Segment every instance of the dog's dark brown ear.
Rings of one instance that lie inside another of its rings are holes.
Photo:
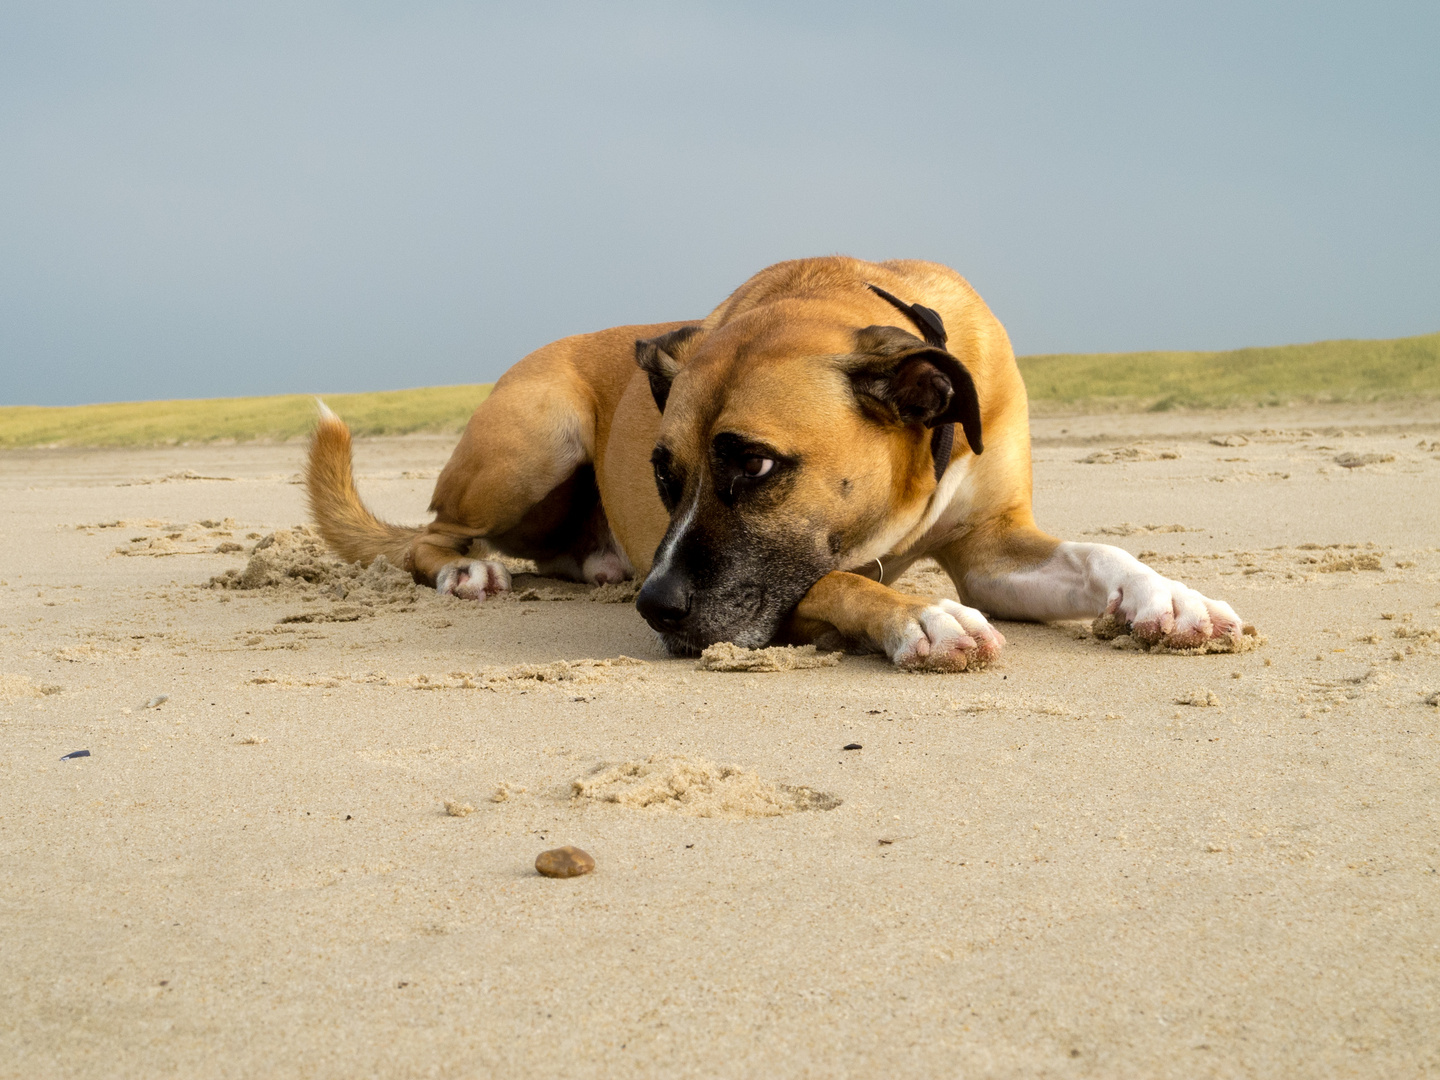
[[[918,423],[930,428],[949,423],[960,423],[973,454],[983,453],[979,402],[973,378],[961,362],[949,352],[926,344],[922,339],[892,326],[869,326],[856,333],[856,353],[848,359],[847,369],[855,392],[893,412],[903,424]]]
[[[700,330],[700,326],[686,326],[654,338],[637,340],[635,346],[637,365],[648,374],[651,390],[657,406],[663,414],[671,386]]]

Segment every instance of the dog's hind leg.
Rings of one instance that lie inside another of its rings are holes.
[[[472,555],[493,552],[543,559],[569,554],[581,528],[600,509],[590,462],[593,452],[594,408],[561,365],[546,363],[543,349],[507,373],[473,415],[450,460],[439,477],[430,506],[436,518],[412,543],[407,567],[416,580],[461,597],[479,599],[510,589],[510,576],[502,562]]]
[[[594,486],[593,473],[583,466],[574,474],[577,490],[572,493],[570,503],[571,519],[549,532],[541,541],[522,544],[509,537],[503,538],[500,546],[510,553],[532,557],[540,574],[598,585],[619,583],[633,576],[633,567],[616,542],[603,508],[599,503],[598,488],[586,489],[582,485]],[[593,498],[593,507],[583,521],[579,518]]]

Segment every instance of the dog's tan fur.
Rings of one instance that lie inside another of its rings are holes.
[[[366,510],[352,483],[349,432],[328,410],[316,428],[307,476],[312,509],[324,539],[345,559],[367,561],[382,553],[422,582],[479,598],[507,584],[468,561],[491,550],[535,558],[550,570],[595,580],[650,573],[659,548],[670,561],[681,544],[738,536],[813,569],[782,620],[770,614],[764,636],[803,641],[834,638],[887,651],[898,663],[951,670],[991,659],[1004,641],[975,610],[900,594],[873,579],[892,581],[917,559],[932,555],[952,577],[962,601],[1011,618],[1054,618],[1091,606],[1098,589],[1114,611],[1123,591],[1142,592],[1136,570],[1097,545],[1061,545],[1036,527],[1032,513],[1027,396],[1004,328],[963,278],[945,266],[912,260],[874,264],[837,257],[780,263],[755,275],[701,322],[629,326],[563,339],[531,353],[508,371],[476,411],[434,489],[431,525],[409,530],[380,522]],[[903,417],[855,373],[880,362],[862,343],[894,339],[903,354],[915,329],[871,285],[938,311],[949,334],[947,349],[970,372],[978,399],[985,449],[976,456],[956,428],[953,459],[937,484],[928,427]],[[720,437],[761,448],[750,456],[789,462],[783,496],[731,503],[716,489]],[[687,480],[685,522],[661,503],[651,462],[658,445]],[[1181,635],[1239,634],[1228,608],[1207,600],[1208,615],[1188,617]],[[684,641],[694,648],[745,619],[722,612]],[[1169,616],[1146,617],[1138,632],[1156,639],[1177,632],[1182,604]],[[755,578],[760,594],[783,593],[772,569],[736,569]],[[692,594],[724,608],[726,581]],[[1091,598],[1061,602],[1047,593],[1067,590]],[[637,367],[637,341],[658,379]],[[662,415],[655,396],[669,386]]]

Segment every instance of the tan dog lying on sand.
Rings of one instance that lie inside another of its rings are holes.
[[[1243,625],[1231,607],[1164,577],[1116,546],[1058,541],[1037,529],[1033,519],[1027,397],[1006,332],[966,281],[946,266],[916,261],[874,263],[837,257],[782,262],[756,274],[702,321],[623,327],[562,339],[523,358],[503,376],[473,416],[434,489],[429,526],[405,529],[379,521],[364,507],[353,485],[349,431],[323,406],[306,474],[312,510],[322,535],[339,556],[368,563],[380,554],[440,591],[479,601],[510,588],[509,573],[490,553],[535,559],[541,571],[599,584],[645,575],[636,606],[673,653],[692,653],[721,640],[755,648],[777,640],[880,649],[901,667],[954,671],[991,661],[1005,642],[985,617],[1042,621],[1114,615],[1142,642],[1188,648],[1239,641]],[[963,602],[907,596],[884,585],[926,555],[948,572]]]

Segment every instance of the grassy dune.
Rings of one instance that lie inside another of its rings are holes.
[[[281,440],[308,434],[316,415],[315,398],[306,394],[260,397],[141,402],[59,407],[0,407],[0,447],[48,445],[77,446],[130,446],[230,440]],[[466,385],[368,393],[326,395],[325,402],[342,416],[357,435],[383,435],[460,430],[479,403],[489,394],[490,385]]]
[[[1039,406],[1145,409],[1440,396],[1440,335],[1369,341],[1343,341],[1209,353],[1187,352],[1029,356],[1019,360],[1032,401]],[[315,414],[314,398],[303,394],[266,397],[105,404],[67,407],[0,406],[0,447],[41,446],[130,446],[223,440],[286,439],[307,434]],[[358,435],[458,431],[491,389],[486,384],[326,396]]]
[[[1224,352],[1146,352],[1121,354],[1035,355],[1018,360],[1032,401],[1065,404],[1129,405],[1137,408],[1208,407],[1249,404],[1278,404],[1297,401],[1337,401],[1432,396],[1440,394],[1440,338],[1440,334],[1385,340],[1343,340],[1265,348],[1250,348]]]

